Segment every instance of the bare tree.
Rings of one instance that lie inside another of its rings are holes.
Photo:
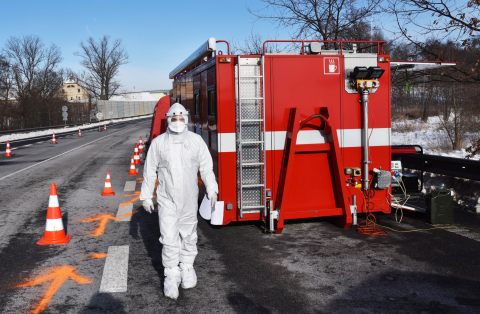
[[[465,1],[445,0],[434,1],[432,0],[389,0],[388,11],[396,16],[399,29],[403,35],[414,40],[413,35],[431,36],[434,31],[441,39],[452,38],[461,39],[464,46],[468,44],[468,38],[477,35],[480,30],[480,22],[479,18],[480,10],[480,1],[476,0]],[[413,29],[412,33],[407,33],[407,26]]]
[[[450,71],[445,72],[452,80],[478,84],[480,80],[480,68],[477,64],[480,60],[478,56],[463,61],[462,57],[467,57],[467,53],[459,54],[457,47],[462,46],[465,51],[478,50],[480,30],[480,1],[476,0],[465,1],[445,0],[436,1],[430,0],[388,0],[387,12],[395,16],[398,27],[397,35],[411,45],[415,46],[422,54],[417,57],[428,60],[451,61],[458,61],[460,66],[453,67]],[[451,50],[444,44],[455,45],[454,49],[457,53],[457,59],[452,59]]]
[[[59,64],[62,60],[60,49],[56,45],[52,44],[46,48],[40,37],[33,35],[28,35],[21,37],[11,37],[8,39],[4,50],[11,68],[13,81],[12,88],[12,94],[16,101],[15,106],[13,108],[19,116],[21,121],[20,127],[34,126],[41,125],[41,110],[44,105],[52,101],[57,97],[56,93],[62,85],[63,81],[62,74],[64,72],[58,69]]]
[[[14,117],[11,116],[11,108],[12,104],[11,100],[13,96],[12,94],[13,86],[13,74],[11,66],[6,56],[0,54],[0,129],[4,130],[8,129],[9,125],[12,125]]]
[[[91,36],[86,42],[82,41],[80,45],[81,50],[74,55],[81,57],[81,64],[85,69],[76,76],[79,82],[85,89],[88,93],[97,99],[102,100],[108,100],[121,87],[120,82],[116,80],[120,66],[128,63],[129,57],[125,49],[122,45],[122,39],[117,39],[112,41],[109,36],[104,36],[97,42]]]
[[[0,101],[6,101],[12,98],[12,94],[13,86],[14,81],[12,68],[6,56],[0,54]]]
[[[248,8],[248,11],[258,19],[269,21],[279,27],[294,28],[293,38],[300,39],[340,40],[345,32],[357,23],[374,13],[379,7],[380,0],[277,0],[260,0],[264,3],[264,7],[257,10]]]
[[[235,42],[232,43],[232,49],[231,54],[237,54],[235,53],[246,54],[250,55],[255,54],[259,55],[263,54],[263,46],[264,40],[263,36],[258,33],[252,32],[244,41],[243,43],[239,43]],[[277,44],[273,43],[273,44],[266,46],[266,52],[271,53],[279,53],[283,51]]]

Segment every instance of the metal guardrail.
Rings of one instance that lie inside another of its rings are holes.
[[[65,125],[61,125],[53,126],[42,127],[32,128],[22,129],[10,130],[0,131],[0,135],[6,134],[23,133],[35,132],[36,131],[48,129],[56,129],[68,127],[72,127],[80,125],[84,125],[82,124],[69,124]]]
[[[89,127],[89,124],[85,123],[80,123],[78,124],[71,124],[63,125],[51,126],[34,128],[22,129],[12,130],[0,131],[0,135],[10,134],[21,133],[26,133],[38,131],[48,129],[59,129],[69,127],[73,127],[80,126]],[[92,122],[93,123],[105,122],[106,123],[111,120],[117,120],[129,118],[134,118],[132,117],[126,117],[124,118],[118,118],[106,119],[102,121]],[[152,114],[145,114],[147,115],[137,116],[134,117],[141,117],[143,116],[146,117]]]
[[[12,144],[17,142],[18,141],[32,140],[49,137],[51,135],[43,135],[34,137],[23,138],[25,139],[11,140],[10,143]],[[84,125],[82,129],[82,131],[91,130],[89,129],[103,128],[100,126],[96,126]],[[59,136],[73,132],[77,132],[77,129],[72,129],[65,132],[59,133],[56,135]],[[116,125],[120,125],[131,122],[131,120],[126,120],[128,121],[121,121],[115,124]],[[0,145],[4,144],[7,142],[5,141],[0,141]],[[142,119],[147,119],[151,118],[146,116],[141,118]],[[148,137],[149,136],[145,137],[148,138]]]
[[[480,161],[470,160],[450,157],[431,155],[423,154],[423,170],[427,172],[474,180],[480,180]],[[400,154],[395,156],[401,157],[402,167],[412,169],[421,170],[422,163],[420,154]]]

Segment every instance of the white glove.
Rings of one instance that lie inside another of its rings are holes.
[[[217,201],[217,193],[213,191],[212,191],[208,194],[208,198],[211,202],[211,206],[213,210],[215,207],[215,205]]]
[[[146,199],[148,200],[144,200],[142,206],[143,204],[144,209],[149,213],[152,213],[154,210],[154,205],[151,199]]]

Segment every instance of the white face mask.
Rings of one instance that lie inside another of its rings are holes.
[[[175,122],[171,122],[169,125],[170,130],[174,132],[182,132],[185,128],[185,122],[177,121]]]

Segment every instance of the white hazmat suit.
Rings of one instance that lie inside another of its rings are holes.
[[[193,288],[196,284],[196,275],[192,265],[197,254],[197,236],[198,184],[197,174],[198,170],[205,185],[208,197],[214,206],[218,192],[218,187],[213,170],[213,162],[207,146],[201,136],[189,131],[185,126],[180,123],[170,122],[173,116],[182,115],[188,124],[188,113],[182,105],[175,103],[167,113],[169,127],[167,131],[154,139],[149,148],[144,167],[144,178],[139,199],[143,201],[145,209],[150,212],[153,208],[152,197],[158,172],[157,200],[158,204],[158,212],[161,236],[159,241],[163,244],[162,255],[165,278],[164,288],[165,296],[175,299],[178,297],[178,287],[181,282],[183,288]]]

